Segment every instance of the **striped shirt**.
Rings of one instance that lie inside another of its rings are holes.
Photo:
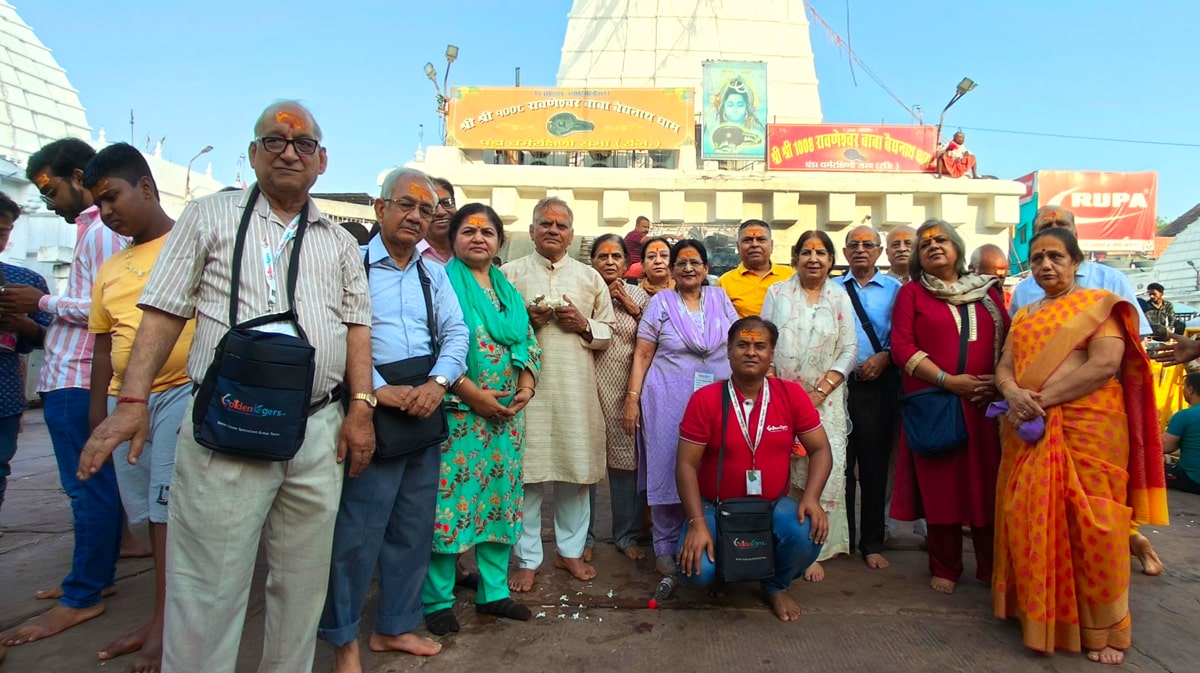
[[[94,206],[82,212],[75,222],[84,229],[77,241],[68,277],[67,291],[65,295],[45,295],[39,302],[39,309],[54,316],[46,332],[44,345],[45,359],[40,371],[37,392],[47,392],[70,388],[89,389],[91,364],[95,338],[87,331],[91,307],[93,283],[98,270],[107,259],[124,246],[125,240],[105,226],[101,221],[98,208]]]
[[[160,254],[138,305],[197,321],[186,372],[196,382],[202,381],[218,344],[231,327],[228,323],[234,246],[238,226],[249,195],[248,191],[222,192],[195,200],[186,206]],[[302,244],[296,299],[297,320],[317,355],[312,400],[319,400],[344,380],[347,325],[371,325],[371,307],[363,265],[357,242],[348,232],[324,218],[310,198],[307,229]],[[237,321],[241,322],[287,309],[286,289],[292,241],[279,248],[288,226],[272,211],[264,194],[254,206],[243,254]],[[262,247],[264,239],[275,260],[279,304],[270,308],[267,269]]]

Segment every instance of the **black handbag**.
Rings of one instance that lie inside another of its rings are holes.
[[[961,449],[968,440],[961,398],[948,390],[936,387],[931,387],[905,395],[900,400],[902,422],[908,450],[914,454],[925,457],[935,457]],[[961,318],[960,345],[957,374],[962,374],[965,370],[969,327],[968,322],[969,318],[967,306],[962,304],[958,308]]]
[[[849,296],[856,314],[872,346],[873,351],[877,354],[885,350],[861,302],[857,289],[857,282],[852,275],[848,274],[848,280],[842,285]],[[883,371],[876,380],[894,389],[894,394],[898,394],[900,381],[899,371],[890,361]]]
[[[448,424],[444,405],[439,404],[431,415],[425,418],[419,418],[399,409],[379,405],[373,414],[376,442],[375,458],[386,459],[399,457],[441,444],[448,438]],[[427,382],[431,371],[437,359],[439,350],[434,334],[436,327],[432,306],[431,282],[418,256],[415,261],[423,293],[430,336],[430,355],[417,356],[377,366],[376,370],[388,385],[403,385],[418,386]]]
[[[721,439],[717,469],[717,500],[715,504],[717,572],[723,581],[731,583],[769,579],[775,575],[775,563],[773,523],[775,501],[757,497],[732,498],[724,500],[720,498],[727,425],[731,401],[727,384],[722,389],[722,412]]]
[[[308,415],[323,405],[310,405],[315,371],[315,350],[309,343],[295,313],[295,291],[299,273],[301,245],[307,228],[308,204],[303,207],[292,245],[287,282],[288,309],[281,313],[261,316],[241,323],[237,323],[242,262],[250,218],[260,193],[257,184],[251,190],[237,231],[232,262],[232,284],[229,305],[229,330],[216,347],[213,359],[197,389],[192,414],[194,438],[201,445],[214,451],[237,457],[269,461],[291,460],[303,445]],[[254,328],[280,321],[291,322],[299,336],[261,331]]]

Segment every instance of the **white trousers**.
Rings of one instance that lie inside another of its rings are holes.
[[[520,569],[538,569],[543,561],[543,553],[541,533],[542,519],[542,507],[545,493],[553,491],[554,500],[554,523],[556,543],[559,554],[565,558],[580,558],[583,554],[587,536],[590,514],[589,486],[559,482],[524,484],[523,529],[516,549]]]
[[[297,455],[290,461],[277,462],[237,459],[208,449],[195,443],[190,403],[179,434],[168,519],[163,673],[234,673],[260,540],[265,532],[268,573],[265,592],[266,622],[260,673],[294,673],[312,671],[318,623],[325,602],[335,522],[344,470],[336,461],[337,439],[343,416],[339,403],[328,405],[308,419],[305,439]]]

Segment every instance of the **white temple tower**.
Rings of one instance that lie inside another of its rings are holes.
[[[708,60],[763,61],[767,63],[770,123],[821,123],[822,115],[808,20],[802,2],[792,0],[575,0],[571,9],[557,78],[559,87],[690,87],[701,91],[701,62]]]

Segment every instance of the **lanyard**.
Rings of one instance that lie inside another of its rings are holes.
[[[268,310],[273,311],[277,303],[278,297],[278,291],[276,263],[286,245],[295,236],[301,216],[297,215],[286,227],[277,248],[271,248],[268,235],[264,234],[260,242],[260,247],[264,268],[264,274],[268,289]]]
[[[769,382],[764,379],[760,397],[761,401],[760,414],[754,439],[751,440],[748,427],[749,412],[744,411],[739,397],[736,393],[732,380],[727,382],[731,401],[738,402],[731,405],[739,426],[752,455],[752,463],[751,468],[755,469],[756,452],[762,438],[770,400]]]

